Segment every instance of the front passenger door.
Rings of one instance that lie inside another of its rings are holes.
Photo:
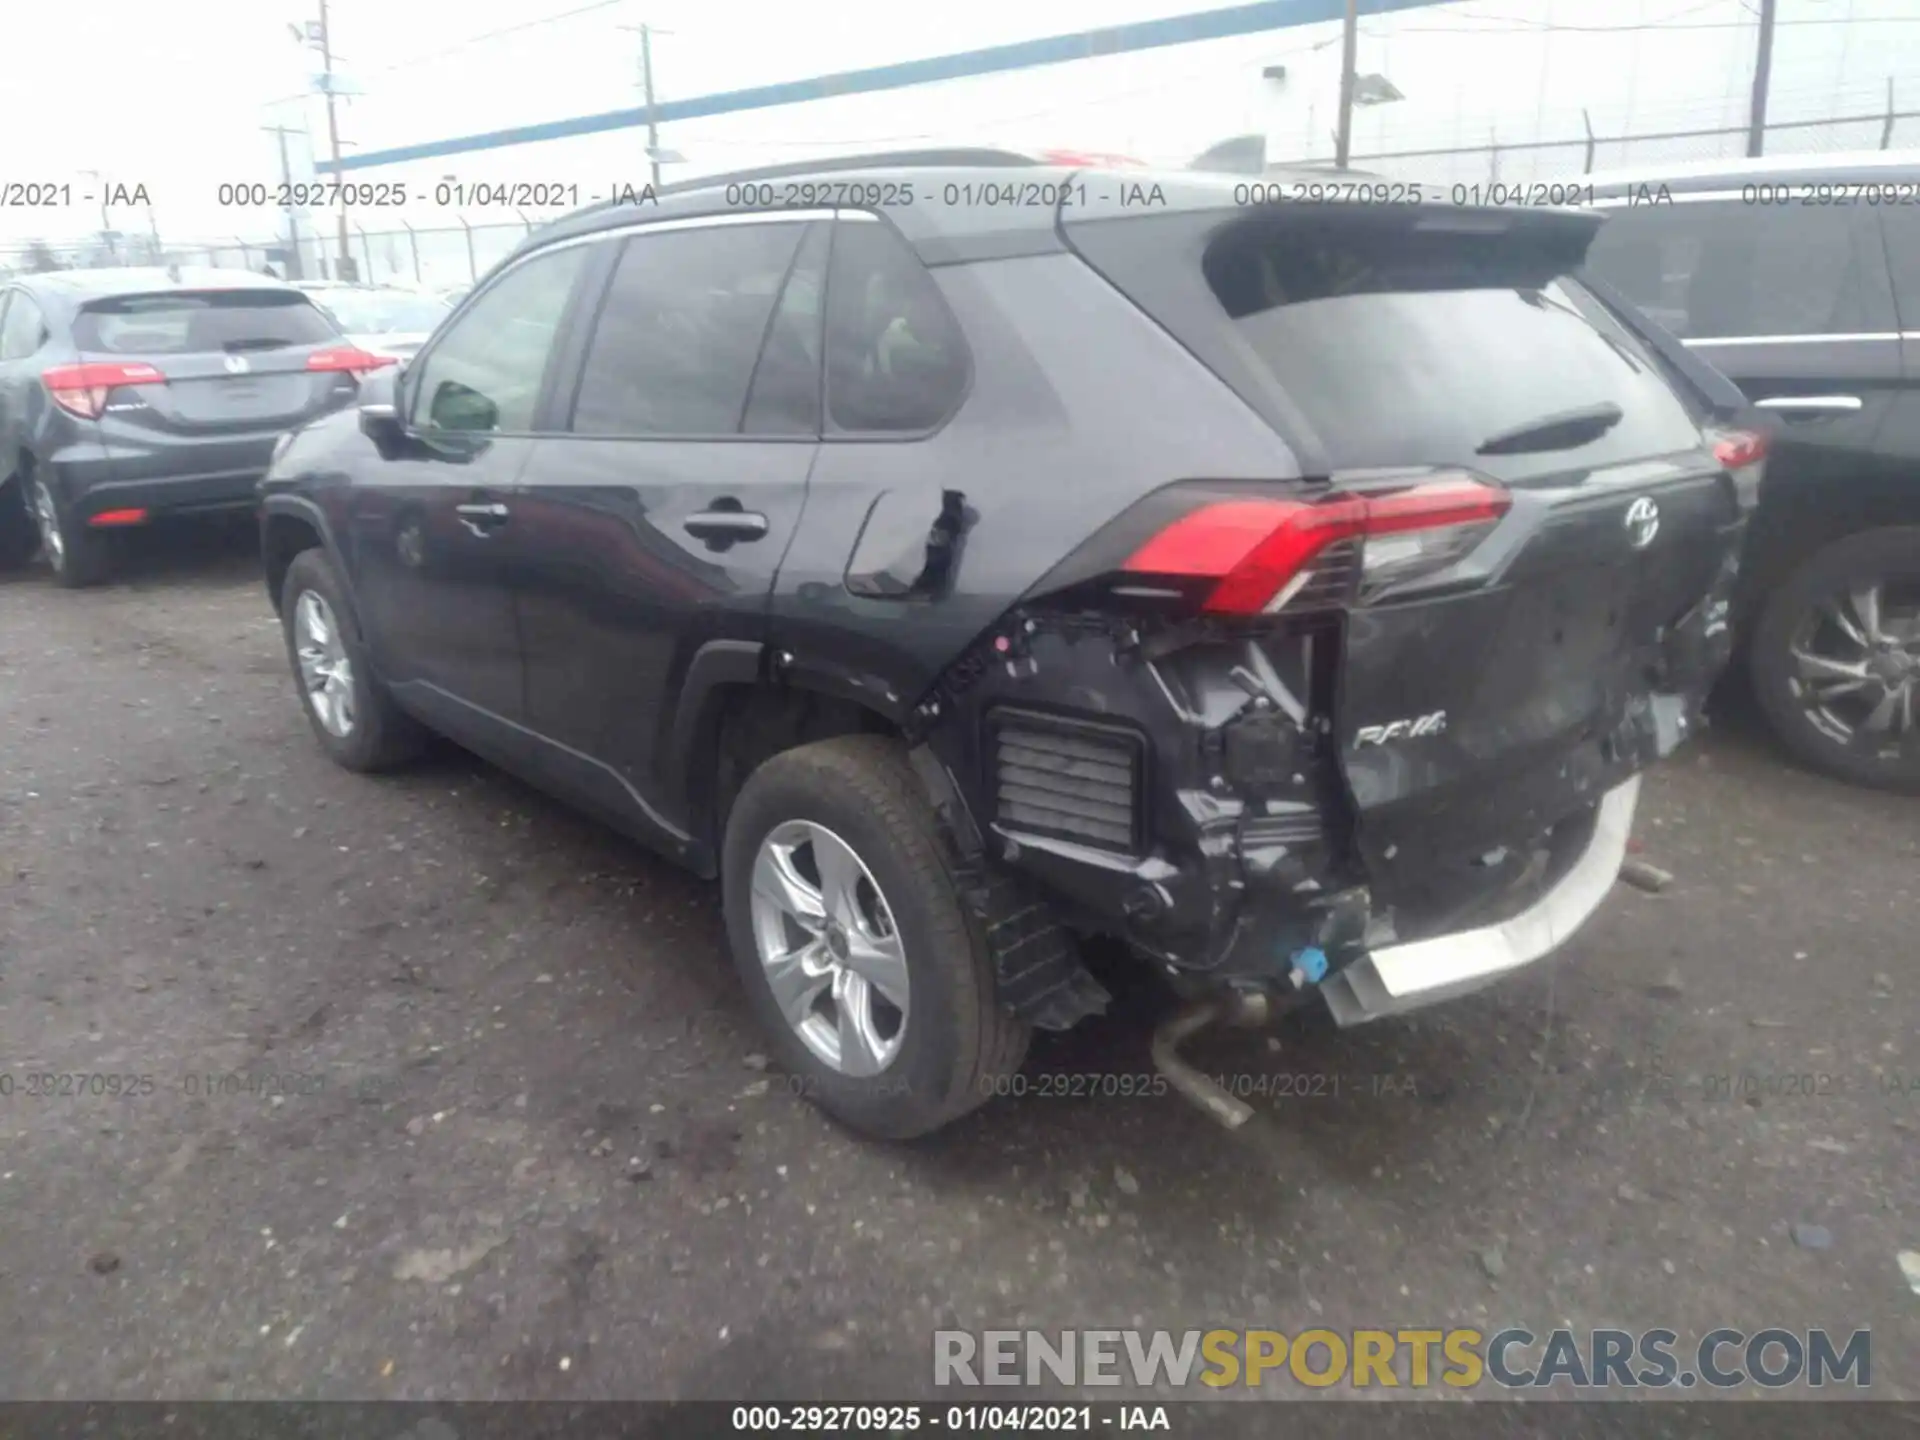
[[[499,275],[409,367],[395,389],[405,440],[356,473],[350,497],[350,556],[362,620],[380,674],[407,706],[476,748],[498,751],[525,718],[523,670],[507,565],[516,530],[508,499],[536,443],[556,342],[587,253],[582,246],[533,253]]]

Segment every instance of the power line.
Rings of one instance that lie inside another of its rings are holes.
[[[366,72],[370,74],[385,74],[442,59],[477,45],[532,29],[624,4],[627,0],[595,0],[591,4],[468,37],[443,48],[412,57]]]

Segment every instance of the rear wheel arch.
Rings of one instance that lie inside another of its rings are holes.
[[[803,686],[782,685],[766,679],[733,677],[717,681],[683,704],[675,732],[683,732],[673,758],[684,781],[689,828],[718,851],[732,803],[750,775],[774,756],[810,743],[844,736],[874,734],[899,738],[899,729],[879,711]]]
[[[1769,593],[1820,552],[1853,535],[1882,528],[1920,524],[1920,475],[1888,475],[1867,477],[1858,483],[1836,481],[1833,477],[1770,496],[1753,522],[1747,546],[1743,584],[1751,614],[1763,608]]]

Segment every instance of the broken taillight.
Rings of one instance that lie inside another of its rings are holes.
[[[1743,511],[1751,511],[1757,506],[1760,486],[1770,448],[1770,438],[1766,432],[1757,430],[1723,430],[1712,433],[1712,447],[1715,458],[1732,478],[1737,498]]]
[[[1337,606],[1449,566],[1469,552],[1511,507],[1511,497],[1501,488],[1468,474],[1430,476],[1394,489],[1340,489],[1322,499],[1238,497],[1205,503],[1160,529],[1133,552],[1122,568],[1131,575],[1212,581],[1201,607],[1209,613],[1247,615],[1278,612],[1298,599],[1303,609],[1325,604]]]

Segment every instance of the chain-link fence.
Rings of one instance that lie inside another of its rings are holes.
[[[550,217],[519,212],[508,222],[491,213],[478,224],[457,213],[448,224],[368,229],[349,216],[343,249],[336,216],[323,210],[296,214],[290,235],[165,241],[158,235],[114,235],[70,243],[39,242],[0,248],[0,271],[158,264],[199,265],[269,272],[287,279],[339,279],[437,289],[469,286]],[[1483,145],[1353,154],[1354,166],[1438,184],[1517,183],[1568,178],[1618,167],[1738,158],[1746,152],[1745,126],[1605,136],[1592,133],[1554,140],[1504,139],[1493,133]],[[1763,153],[1774,156],[1891,149],[1920,140],[1920,111],[1898,111],[1890,103],[1884,112],[1768,126]]]
[[[1491,132],[1485,145],[1353,154],[1352,164],[1434,183],[1529,182],[1564,179],[1613,169],[1743,158],[1746,152],[1747,126],[1605,136],[1592,133],[1555,140],[1504,140]],[[1789,122],[1766,126],[1762,153],[1770,157],[1893,149],[1920,142],[1920,111],[1899,111],[1890,104],[1884,111],[1815,121]]]

